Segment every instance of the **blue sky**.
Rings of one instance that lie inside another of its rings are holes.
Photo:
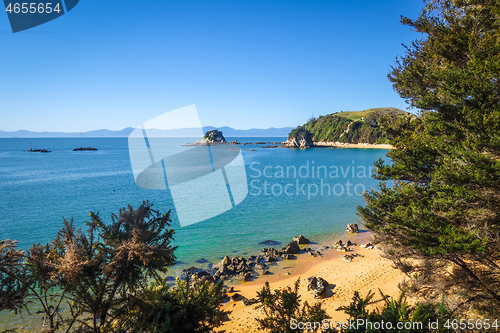
[[[312,115],[322,115],[342,110],[356,110],[387,106],[406,108],[406,104],[393,90],[386,76],[397,55],[405,54],[401,43],[409,43],[420,36],[399,23],[400,14],[415,19],[424,5],[421,0],[345,1],[283,1],[265,0],[227,1],[83,0],[70,12],[55,20],[24,32],[12,34],[6,13],[0,14],[0,130],[12,131],[22,129],[37,131],[84,131],[107,128],[114,130],[136,126],[158,115],[191,104],[196,104],[203,125],[226,126],[241,129],[294,126],[304,123]]]

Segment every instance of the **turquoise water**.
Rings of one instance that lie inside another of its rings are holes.
[[[53,239],[62,225],[62,218],[74,218],[76,226],[84,229],[90,211],[98,212],[109,223],[111,213],[117,213],[120,208],[129,204],[136,208],[144,200],[148,200],[161,212],[172,208],[173,227],[175,231],[175,245],[179,246],[176,254],[180,263],[177,267],[184,267],[203,257],[213,263],[226,254],[256,253],[263,247],[257,243],[267,240],[275,240],[286,243],[295,235],[302,234],[314,241],[321,242],[332,235],[343,231],[347,223],[361,223],[356,214],[356,206],[364,204],[364,200],[357,192],[375,187],[377,182],[369,177],[368,171],[375,160],[384,157],[386,151],[377,149],[354,149],[320,148],[303,150],[281,149],[264,149],[251,145],[241,146],[249,184],[249,193],[245,200],[234,208],[216,217],[182,228],[177,219],[173,202],[168,191],[142,189],[135,184],[130,161],[126,138],[66,138],[62,139],[0,139],[0,239],[17,239],[19,247],[26,249],[34,243],[46,243]],[[286,138],[226,138],[243,142],[271,142],[282,141]],[[27,153],[31,142],[34,149],[49,149],[51,153]],[[73,148],[82,147],[97,147],[98,151],[72,152]],[[254,148],[258,151],[245,151]]]

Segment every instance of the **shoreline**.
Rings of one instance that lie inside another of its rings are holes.
[[[379,299],[378,289],[393,297],[399,296],[398,284],[405,279],[405,274],[393,267],[391,261],[382,257],[380,249],[367,249],[359,246],[370,241],[372,233],[365,231],[358,234],[343,234],[338,238],[345,242],[350,239],[355,245],[350,253],[358,253],[363,257],[355,257],[350,263],[341,260],[345,253],[332,248],[322,251],[322,256],[315,257],[304,254],[299,255],[292,267],[286,273],[290,272],[291,274],[276,274],[259,277],[252,281],[228,285],[235,290],[227,295],[231,297],[236,293],[248,299],[256,298],[257,292],[261,290],[265,282],[269,282],[271,290],[292,286],[299,277],[301,281],[299,291],[302,302],[306,301],[311,305],[321,301],[324,308],[333,321],[344,321],[349,317],[344,312],[335,310],[341,306],[345,306],[349,304],[355,291],[359,291],[363,298],[370,290],[375,293],[375,299]],[[222,323],[216,331],[229,333],[259,331],[255,318],[263,318],[263,311],[257,308],[258,304],[245,306],[242,301],[230,301],[221,305],[221,309],[232,312],[228,315],[229,320]],[[309,276],[322,277],[330,284],[324,299],[313,299],[313,291],[307,291],[306,281]]]
[[[378,144],[360,143],[354,144],[350,143],[330,142],[314,142],[314,147],[329,147],[348,148],[352,148],[373,149],[393,149],[393,146],[389,144]]]

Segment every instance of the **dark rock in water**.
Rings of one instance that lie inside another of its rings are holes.
[[[174,281],[177,279],[173,276],[167,276],[165,279],[165,281],[169,282],[170,281]]]
[[[263,248],[262,251],[265,255],[270,256],[278,256],[279,254],[279,252],[274,248]]]
[[[282,250],[283,253],[292,254],[299,254],[300,252],[300,248],[298,244],[294,242],[289,242],[287,246],[285,246]]]
[[[194,273],[202,270],[196,267],[192,266],[193,267],[190,267],[186,269],[183,270],[183,272],[190,273]]]
[[[73,151],[97,151],[97,148],[87,147],[81,147],[73,149]]]
[[[210,261],[206,260],[208,259],[202,258],[195,261],[197,263],[207,263]]]
[[[237,140],[234,140],[229,143],[231,144],[239,144]]]
[[[202,271],[198,272],[192,275],[197,277],[200,278],[207,276],[211,276],[211,274],[206,271]]]
[[[346,231],[350,233],[359,233],[359,229],[357,224],[348,224],[346,228]]]
[[[264,241],[257,243],[261,245],[265,245],[272,246],[281,245],[281,242],[273,240],[267,240],[265,241]]]
[[[295,237],[294,237],[292,241],[300,245],[303,244],[309,244],[310,242],[307,238],[302,235],[300,235]]]
[[[266,265],[261,263],[259,263],[255,265],[255,268],[258,269],[262,270],[266,269]]]
[[[240,301],[242,302],[244,306],[249,306],[255,304],[260,302],[256,299],[254,298],[248,299],[244,298]]]
[[[31,149],[24,152],[35,152],[46,153],[50,153],[51,151],[44,149]]]
[[[270,256],[266,256],[265,259],[266,262],[274,262],[276,261],[276,257],[272,255],[268,255]]]
[[[212,276],[211,275],[208,275],[201,277],[198,281],[200,285],[201,283],[201,285],[208,281],[209,284],[216,283],[216,279]]]

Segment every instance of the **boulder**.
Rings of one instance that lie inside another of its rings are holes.
[[[338,241],[334,242],[333,247],[338,248],[343,246],[343,244],[342,240],[336,240]]]
[[[348,224],[346,228],[346,232],[351,233],[359,233],[359,229],[357,224]]]
[[[231,301],[237,302],[238,301],[242,300],[244,297],[241,295],[237,293],[236,293],[231,296],[230,297]]]
[[[260,302],[257,299],[253,298],[249,299],[245,298],[244,297],[241,301],[244,306],[249,306],[255,304]]]
[[[261,263],[259,263],[255,265],[255,268],[261,270],[262,270],[266,269],[266,265]]]
[[[282,250],[283,253],[292,254],[299,254],[300,252],[300,248],[298,244],[294,242],[289,242],[287,246],[285,246]]]
[[[296,256],[292,254],[285,253],[280,256],[285,260],[291,260],[296,258]]]
[[[361,248],[371,249],[374,249],[375,248],[373,244],[369,243],[365,244],[363,244],[362,243]]]
[[[317,280],[318,279],[314,276],[310,276],[312,277],[307,278],[307,289],[308,291],[313,290],[316,288]]]
[[[263,248],[262,251],[266,256],[275,256],[275,257],[279,255],[279,252],[274,248]]]
[[[319,277],[312,276],[307,279],[307,289],[308,291],[313,290],[313,298],[318,299],[324,298],[326,294],[328,285],[329,285],[327,281],[320,277]]]
[[[202,285],[206,282],[208,281],[209,284],[216,283],[216,281],[214,277],[210,275],[208,275],[201,277],[198,281],[198,282],[201,286]]]
[[[248,281],[252,276],[252,274],[248,272],[244,272],[246,273],[242,273],[238,274],[237,279],[244,282]]]
[[[267,255],[269,256],[265,256],[265,261],[268,262],[275,262],[277,259],[277,257],[273,255]]]
[[[292,241],[300,245],[303,244],[309,244],[310,242],[307,238],[302,235],[300,235],[295,237],[294,237]]]

